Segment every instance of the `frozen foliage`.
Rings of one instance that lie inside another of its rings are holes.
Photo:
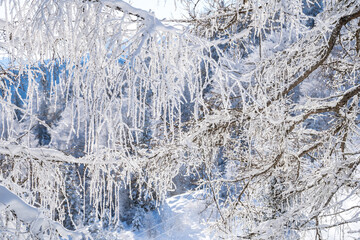
[[[139,229],[145,228],[143,216],[155,209],[176,187],[204,189],[208,203],[217,212],[208,220],[214,237],[264,239],[296,239],[312,232],[319,238],[340,227],[345,235],[345,225],[359,222],[358,207],[346,199],[357,199],[359,192],[359,135],[360,3],[356,0],[315,0],[273,1],[257,0],[203,1],[181,0],[188,8],[189,17],[170,26],[160,21],[152,14],[136,8],[120,0],[36,0],[26,1],[2,0],[1,5],[7,14],[0,22],[0,47],[10,60],[0,71],[0,182],[26,202],[42,209],[46,217],[73,229],[88,227],[88,231],[100,238],[113,229],[121,229],[124,221]]]

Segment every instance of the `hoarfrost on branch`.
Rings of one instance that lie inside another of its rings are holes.
[[[159,205],[176,186],[173,179],[181,174],[195,175],[197,189],[205,189],[212,204],[217,208],[218,218],[212,225],[219,236],[258,239],[283,238],[295,239],[311,231],[319,238],[330,229],[359,221],[358,206],[347,204],[359,198],[359,133],[360,5],[358,1],[312,1],[308,0],[280,1],[237,0],[227,1],[181,1],[188,9],[189,16],[186,20],[160,21],[153,14],[133,7],[124,1],[106,0],[41,0],[23,1],[5,0],[0,3],[6,14],[0,21],[0,47],[7,60],[1,65],[0,80],[0,182],[28,203],[46,209],[47,218],[61,223],[69,218],[74,228],[80,227],[88,213],[115,224],[121,220],[121,188],[136,188],[138,198],[155,200]],[[75,195],[79,200],[77,216],[69,209]],[[77,181],[77,191],[68,191],[70,175]]]

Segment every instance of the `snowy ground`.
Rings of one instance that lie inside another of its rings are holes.
[[[216,210],[212,207],[207,207],[206,201],[204,200],[203,193],[199,191],[177,195],[166,200],[166,204],[158,213],[154,212],[148,214],[144,220],[145,230],[133,233],[131,232],[126,232],[122,239],[145,240],[143,239],[169,240],[214,239],[210,231],[206,222],[216,219]],[[330,240],[360,240],[360,227],[358,223],[350,223],[350,224],[335,228],[331,228],[328,232],[322,232],[322,238]],[[343,209],[353,209],[341,215],[341,219],[350,219],[355,220],[359,218],[360,214],[357,207],[360,200],[358,197],[354,196],[348,199],[344,199]],[[300,238],[306,240],[315,239],[316,231],[307,231],[300,233]],[[328,217],[328,225],[341,220]]]
[[[197,239],[202,240],[211,239],[211,233],[208,229],[207,221],[214,219],[216,211],[210,207],[206,207],[206,202],[201,191],[194,192],[177,195],[166,200],[166,202],[162,208],[158,211],[149,213],[145,216],[144,223],[144,230],[132,233],[133,232],[125,232],[120,236],[126,239],[141,240],[145,239],[168,240],[186,240]]]
[[[184,193],[168,198],[159,210],[147,213],[142,220],[143,228],[139,231],[135,232],[128,230],[117,232],[103,232],[103,234],[96,236],[104,239],[148,240],[189,240],[196,239],[203,240],[214,239],[209,227],[209,223],[218,217],[213,206],[207,204],[202,191]],[[69,231],[58,224],[48,219],[44,218],[39,210],[28,205],[2,185],[0,185],[0,210],[7,210],[15,212],[17,216],[21,221],[29,223],[31,226],[32,233],[36,235],[41,234],[41,226],[47,226],[54,229],[63,236],[70,236],[74,239],[80,239],[82,234]],[[344,239],[360,240],[360,226],[355,222],[336,228],[332,228],[327,232],[322,232],[322,238],[331,240]],[[342,199],[343,203],[342,209],[344,212],[340,217],[344,220],[350,220],[354,221],[359,220],[360,214],[358,210],[360,199],[355,196],[348,198]],[[300,239],[316,239],[316,231],[311,230],[300,233]],[[334,219],[331,215],[326,223],[330,225],[336,222],[340,222],[341,219]],[[10,233],[3,232],[0,236],[10,239],[15,236]],[[17,227],[13,226],[14,230]]]
[[[146,239],[169,240],[177,240],[198,239],[202,240],[211,239],[206,222],[214,218],[212,207],[206,207],[206,202],[204,199],[204,195],[201,191],[197,191],[174,196],[168,199],[161,209],[146,214],[143,220],[143,229],[136,232],[131,231],[111,232],[102,233],[96,237],[104,239],[118,239],[135,240]],[[30,224],[33,236],[37,236],[42,235],[41,226],[47,226],[55,229],[64,237],[71,236],[71,239],[81,239],[81,233],[72,232],[65,229],[60,225],[48,219],[44,218],[39,210],[28,205],[4,186],[0,185],[0,211],[7,210],[15,212],[18,218],[24,222]],[[0,235],[8,239],[12,239],[12,234],[4,232]],[[25,239],[27,235],[22,237]],[[13,226],[14,230],[17,227]],[[0,227],[0,233],[2,232]]]

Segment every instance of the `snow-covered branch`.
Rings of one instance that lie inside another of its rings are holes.
[[[40,210],[31,206],[27,204],[20,198],[4,186],[0,184],[0,212],[6,212],[10,213],[14,215],[16,221],[20,221],[22,225],[23,224],[28,228],[28,232],[21,233],[25,236],[24,240],[29,233],[30,237],[39,238],[44,238],[54,236],[58,236],[65,237],[73,239],[82,239],[85,235],[79,232],[75,232],[67,230],[63,226],[58,223],[51,220],[45,217]],[[0,232],[0,236],[6,237],[6,230],[3,236]],[[23,239],[23,236],[18,236],[18,239]],[[0,225],[0,229],[1,228],[5,227]],[[13,234],[17,234],[16,232]]]

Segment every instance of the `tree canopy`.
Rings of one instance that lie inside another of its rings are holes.
[[[188,18],[173,21],[159,20],[150,12],[138,9],[121,0],[38,0],[24,1],[4,0],[0,2],[6,16],[0,21],[0,48],[6,58],[0,63],[0,183],[27,203],[41,209],[54,227],[56,221],[75,231],[91,223],[91,219],[100,219],[114,225],[123,220],[124,191],[138,208],[148,210],[159,206],[179,185],[174,179],[187,176],[186,190],[202,189],[217,212],[216,219],[208,225],[218,237],[240,239],[298,239],[313,233],[319,240],[328,232],[359,221],[359,184],[360,142],[359,138],[360,46],[360,3],[356,0],[312,0],[274,1],[257,0],[203,1],[181,0],[187,8]],[[57,238],[56,230],[62,228],[52,227],[51,237]],[[38,232],[29,227],[30,236],[35,236]],[[0,221],[7,211],[0,209]],[[0,206],[9,203],[0,197]],[[341,228],[346,233],[352,229]],[[32,223],[22,221],[25,226]]]

